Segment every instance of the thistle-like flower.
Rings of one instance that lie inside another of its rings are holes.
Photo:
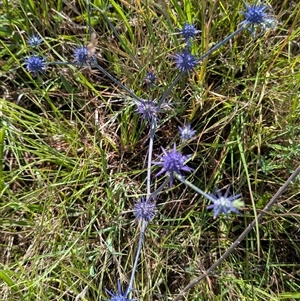
[[[254,31],[254,26],[258,25],[262,26],[265,29],[274,28],[277,22],[270,14],[266,12],[270,7],[267,5],[263,3],[257,3],[260,1],[256,0],[254,4],[252,6],[244,2],[246,7],[246,12],[241,13],[245,16],[245,20],[240,24],[246,26],[250,26],[249,30],[253,35]]]
[[[148,71],[146,74],[145,79],[144,77],[143,83],[147,85],[148,89],[149,88],[153,85],[155,84],[157,78],[156,77],[155,73],[152,71]]]
[[[36,75],[40,72],[44,72],[46,69],[46,64],[45,60],[41,57],[39,56],[33,55],[25,59],[25,63],[27,71],[32,73],[35,75]]]
[[[242,194],[235,195],[229,196],[230,185],[223,196],[220,191],[221,190],[216,191],[217,195],[211,194],[208,195],[213,199],[213,204],[207,206],[207,209],[213,209],[214,214],[214,218],[216,218],[219,214],[224,213],[227,217],[230,212],[240,214],[239,210],[237,210],[241,208],[244,206],[244,202],[241,199]]]
[[[180,31],[181,35],[182,34],[186,41],[193,37],[200,32],[202,31],[196,29],[196,26],[187,22],[186,22],[183,26],[181,30]]]
[[[155,175],[157,176],[162,175],[160,174],[166,173],[170,174],[170,186],[172,186],[174,177],[174,173],[176,173],[181,176],[182,176],[182,171],[186,171],[188,172],[193,170],[193,169],[187,166],[185,166],[185,162],[187,161],[190,156],[190,155],[185,156],[176,150],[176,144],[174,144],[174,149],[168,152],[163,148],[162,147],[163,155],[159,156],[161,160],[160,162],[151,162],[155,165],[159,165],[163,168]]]
[[[185,48],[183,52],[178,54],[174,55],[174,60],[176,64],[176,68],[180,70],[182,72],[186,72],[188,73],[194,70],[194,69],[197,65],[199,62],[197,58],[193,55],[190,52],[188,48]]]
[[[73,55],[75,59],[75,63],[82,67],[83,65],[87,64],[90,58],[88,56],[89,52],[87,47],[83,46],[80,46],[74,49],[74,55]]]
[[[106,289],[106,292],[112,297],[108,300],[111,301],[134,301],[137,299],[128,299],[126,295],[122,292],[120,281],[118,281],[118,292],[116,293],[114,293]]]
[[[33,47],[36,47],[40,45],[43,41],[44,40],[37,35],[34,34],[30,36],[27,40],[27,44]]]
[[[151,121],[152,117],[156,119],[158,115],[161,111],[161,107],[155,103],[155,100],[148,100],[140,99],[139,101],[135,101],[135,103],[137,106],[137,107],[136,111],[140,114],[141,114],[143,119],[146,120]]]
[[[145,198],[141,198],[141,200],[136,202],[135,201],[134,210],[134,214],[137,220],[143,220],[147,222],[150,222],[153,218],[155,214],[156,205],[155,203],[150,201],[149,198],[145,200]]]
[[[190,124],[187,124],[182,127],[179,127],[180,136],[182,141],[184,142],[194,137],[194,136],[196,132],[196,131],[192,129]]]

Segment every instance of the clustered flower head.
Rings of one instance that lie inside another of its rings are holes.
[[[190,124],[187,124],[182,127],[179,127],[180,137],[183,142],[188,140],[194,137],[194,136],[196,132],[196,131],[192,129]]]
[[[217,195],[211,194],[210,193],[210,197],[214,200],[211,201],[214,203],[208,206],[207,205],[207,209],[213,209],[213,215],[215,219],[219,214],[224,213],[227,217],[229,213],[233,213],[240,214],[239,210],[238,209],[242,208],[244,206],[244,202],[239,198],[241,198],[241,194],[240,194],[229,196],[230,185],[223,196],[220,191],[221,190],[216,191]]]
[[[39,46],[42,42],[44,40],[37,35],[34,34],[30,36],[27,41],[27,44],[33,47],[36,47]]]
[[[160,174],[166,173],[170,174],[170,185],[172,186],[173,181],[174,177],[174,173],[178,173],[177,174],[182,176],[182,172],[185,171],[189,172],[193,170],[193,169],[187,166],[185,166],[185,162],[187,161],[190,156],[188,154],[187,156],[183,155],[179,152],[176,149],[176,144],[174,144],[174,149],[168,152],[162,147],[163,155],[159,156],[161,160],[160,162],[151,162],[155,165],[158,165],[162,167],[161,171],[160,171],[155,175],[157,176],[162,175]]]
[[[269,6],[256,0],[254,4],[252,6],[246,3],[245,4],[246,8],[246,12],[241,13],[245,16],[245,20],[240,24],[245,25],[250,25],[250,31],[253,35],[255,25],[259,25],[266,29],[273,27],[275,23],[276,25],[276,20],[265,11],[270,8],[269,7]]]
[[[180,31],[180,32],[184,37],[186,41],[193,37],[200,32],[202,31],[196,29],[196,26],[187,22],[186,22],[183,26],[181,30]]]
[[[136,202],[134,206],[134,213],[135,217],[139,220],[143,220],[147,222],[150,222],[153,218],[155,215],[156,204],[155,203],[150,201],[148,197],[145,201],[145,198],[141,198],[141,200]]]
[[[128,299],[126,295],[122,292],[120,281],[118,281],[118,292],[116,293],[114,293],[106,289],[106,292],[112,297],[108,300],[111,301],[135,301],[135,299]]]
[[[87,47],[83,46],[80,46],[74,49],[74,55],[73,55],[75,59],[75,63],[81,66],[86,65],[89,60],[88,54],[89,52]]]
[[[146,120],[151,121],[152,117],[156,119],[158,114],[161,110],[161,108],[160,106],[156,104],[155,100],[147,100],[141,99],[138,101],[136,101],[137,108],[136,111],[140,114],[141,114],[143,119]]]
[[[46,64],[45,60],[41,57],[36,55],[33,55],[25,59],[25,63],[27,71],[32,73],[35,75],[36,75],[40,72],[44,72],[46,69]]]
[[[154,72],[152,71],[148,71],[146,74],[145,79],[144,77],[143,83],[144,83],[149,87],[155,84],[156,80],[156,76]]]
[[[184,73],[188,73],[194,70],[194,69],[198,64],[199,62],[195,56],[191,54],[188,48],[185,48],[183,52],[174,55],[174,59],[176,66],[176,68],[180,70],[180,72]]]

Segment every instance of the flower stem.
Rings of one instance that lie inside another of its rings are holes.
[[[198,59],[199,62],[203,60],[219,48],[224,44],[234,37],[234,36],[238,34],[243,30],[245,29],[246,25],[243,25],[240,27],[235,31],[229,35],[221,41],[214,46],[204,54]]]
[[[188,181],[184,179],[185,178],[180,175],[176,174],[175,173],[175,177],[179,180],[184,184],[195,190],[197,192],[206,198],[213,202],[216,200],[213,198],[208,194],[203,191],[199,188],[194,185]]]
[[[148,152],[148,157],[147,176],[147,180],[146,178],[147,186],[147,198],[150,196],[151,192],[151,168],[152,158],[153,148],[153,144],[156,128],[156,118],[154,117],[152,117],[150,127],[150,134]]]
[[[140,254],[142,248],[145,231],[148,223],[144,220],[142,220],[142,224],[140,234],[138,243],[138,247],[135,258],[130,280],[128,287],[124,295],[125,299],[127,297],[130,292],[133,288],[134,287],[132,287],[136,270]]]
[[[99,65],[97,64],[96,64],[92,66],[94,66],[104,74],[108,77],[121,88],[127,92],[129,94],[135,99],[139,101],[140,101],[140,99],[135,93],[125,86],[114,77],[108,72]]]

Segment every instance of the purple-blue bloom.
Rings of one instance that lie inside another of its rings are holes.
[[[106,289],[106,292],[112,297],[108,300],[111,301],[133,301],[136,299],[128,299],[122,291],[120,281],[118,281],[118,292],[116,293],[114,293]]]
[[[176,64],[176,68],[180,70],[181,72],[185,72],[189,73],[191,70],[192,72],[199,62],[197,58],[193,55],[190,52],[188,48],[184,48],[186,49],[181,53],[179,53],[173,56]]]
[[[196,131],[192,129],[190,124],[187,124],[182,127],[179,127],[179,129],[181,140],[186,141],[194,137],[194,136],[196,132]]]
[[[25,59],[25,63],[27,71],[32,73],[35,75],[36,75],[40,72],[44,72],[46,69],[46,64],[45,60],[41,57],[39,56],[33,55]]]
[[[187,22],[183,25],[183,26],[181,30],[180,31],[180,32],[184,37],[186,40],[190,40],[188,39],[192,38],[201,31],[196,29],[196,26]]]
[[[87,47],[83,46],[80,46],[74,49],[74,56],[76,64],[80,65],[81,66],[86,65],[89,59],[88,54],[89,52]]]
[[[250,25],[250,31],[253,35],[254,31],[254,26],[256,25],[260,25],[265,29],[271,28],[272,27],[276,24],[276,20],[267,13],[266,10],[269,9],[269,6],[263,3],[257,3],[260,1],[256,0],[254,4],[252,6],[244,2],[246,7],[246,12],[241,13],[245,16],[245,20],[240,24],[245,25]]]
[[[156,76],[154,72],[152,71],[148,71],[143,81],[143,82],[149,87],[155,84],[156,80]]]
[[[234,213],[239,214],[241,214],[240,213],[238,209],[244,206],[244,202],[240,200],[242,194],[240,194],[229,196],[230,185],[223,196],[220,191],[221,190],[216,191],[217,195],[212,194],[208,194],[213,198],[213,204],[207,206],[207,209],[213,209],[214,214],[214,218],[216,218],[219,214],[224,213],[227,217],[230,212]]]
[[[148,100],[140,99],[140,100],[135,102],[137,106],[137,112],[142,115],[142,118],[149,121],[153,118],[157,118],[158,113],[161,111],[161,107],[158,106],[155,102],[155,100]]]
[[[134,210],[134,214],[138,220],[143,220],[147,222],[150,222],[153,218],[155,214],[156,205],[155,203],[150,201],[149,198],[145,200],[145,198],[141,198],[141,200],[136,202],[135,201]]]
[[[164,173],[169,173],[170,175],[170,186],[172,186],[173,181],[174,177],[174,173],[178,173],[177,174],[182,176],[182,171],[186,171],[188,172],[193,170],[193,169],[187,166],[185,166],[185,162],[187,161],[190,156],[190,155],[185,156],[176,150],[176,144],[174,144],[174,149],[168,152],[163,148],[162,149],[163,153],[164,154],[159,156],[161,160],[160,162],[151,162],[155,165],[159,165],[163,168],[155,175],[158,176]]]
[[[42,42],[44,40],[37,35],[34,34],[30,36],[27,41],[27,44],[33,47],[36,47],[39,46]]]

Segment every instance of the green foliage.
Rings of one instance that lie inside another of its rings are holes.
[[[97,300],[107,298],[104,288],[113,289],[118,278],[128,282],[136,248],[135,225],[131,211],[134,200],[145,193],[145,157],[147,153],[148,126],[139,119],[122,90],[95,69],[61,65],[50,65],[45,75],[31,76],[24,68],[24,58],[31,54],[25,41],[31,33],[40,33],[45,40],[38,50],[51,61],[72,61],[73,47],[88,44],[86,1],[22,1],[4,1],[0,11],[0,277],[0,297],[4,301],[27,300]],[[194,154],[188,165],[195,169],[193,176],[194,184],[214,193],[216,183],[220,188],[234,182],[234,190],[242,193],[246,206],[242,217],[213,220],[211,213],[206,210],[207,202],[180,184],[159,198],[158,216],[149,226],[134,287],[140,300],[171,300],[182,288],[216,261],[273,195],[299,163],[300,112],[299,95],[300,80],[299,69],[300,4],[295,1],[272,0],[271,4],[279,22],[277,29],[254,37],[245,31],[208,57],[190,77],[184,77],[171,91],[172,111],[162,114],[154,146],[155,154],[160,154],[160,147],[169,148],[178,139],[178,126],[188,119],[197,133],[197,138],[184,148],[187,154]],[[96,0],[91,3],[91,23],[98,36],[98,60],[101,65],[142,98],[159,98],[176,75],[171,56],[182,49],[183,41],[175,32],[187,21],[194,23],[201,32],[191,52],[202,54],[236,29],[242,19],[243,1],[207,1],[189,0],[155,1],[151,0],[109,1]],[[298,300],[300,290],[299,267],[299,181],[295,181],[277,205],[218,270],[190,291],[185,300]],[[157,85],[150,93],[142,84],[146,71],[152,67],[159,78]]]

